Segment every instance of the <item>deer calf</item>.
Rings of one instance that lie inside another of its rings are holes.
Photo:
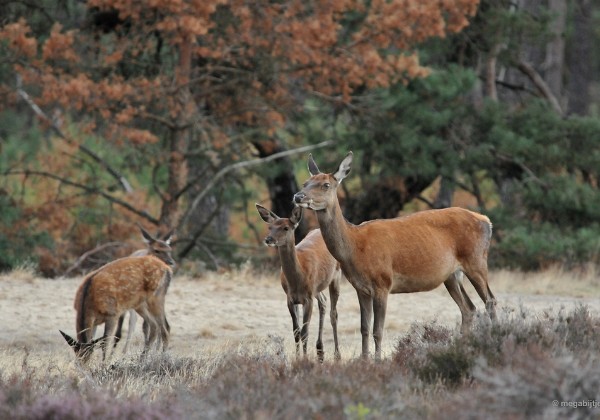
[[[164,312],[165,296],[172,277],[172,266],[174,262],[171,256],[171,248],[167,242],[154,239],[151,235],[142,229],[142,233],[145,239],[153,249],[151,254],[144,256],[137,256],[122,258],[107,264],[85,277],[76,294],[75,300],[77,340],[60,331],[67,342],[74,350],[77,356],[85,361],[89,359],[97,342],[102,340],[103,348],[103,360],[109,360],[114,345],[115,335],[120,318],[128,311],[133,309],[143,318],[148,331],[145,335],[144,355],[160,335],[165,351],[168,345],[169,329]],[[104,334],[102,338],[94,340],[96,328],[105,322]]]
[[[262,219],[269,224],[269,234],[264,241],[267,246],[277,247],[279,254],[282,268],[280,277],[281,283],[287,297],[287,305],[291,316],[297,356],[300,352],[300,341],[303,347],[304,357],[307,353],[308,329],[312,312],[313,298],[317,299],[319,311],[319,325],[318,338],[316,343],[318,360],[322,362],[324,358],[322,338],[326,301],[322,291],[328,287],[331,301],[330,318],[333,330],[335,349],[334,355],[336,360],[340,360],[337,331],[337,311],[336,307],[340,292],[340,284],[341,273],[338,262],[328,252],[319,229],[313,230],[296,246],[294,232],[302,217],[302,208],[295,207],[290,218],[280,218],[276,214],[260,205],[255,205]],[[303,322],[300,328],[298,305],[303,305]]]
[[[133,257],[138,257],[150,255],[154,255],[160,258],[160,253],[166,251],[170,253],[170,245],[173,234],[173,229],[161,238],[163,239],[155,238],[140,226],[139,226],[145,243],[148,247],[134,251],[130,256]],[[128,311],[129,317],[127,335],[123,351],[124,355],[128,350],[131,338],[135,329],[135,326],[137,322],[137,313],[133,308]],[[122,327],[125,317],[125,313],[119,319],[118,327],[116,333],[115,346],[122,336]],[[148,332],[148,324],[144,323],[143,326],[144,337],[147,337]],[[170,327],[165,317],[165,321],[167,329],[170,333]]]

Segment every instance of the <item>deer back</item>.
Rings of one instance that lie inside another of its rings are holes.
[[[87,276],[79,287],[75,301],[75,308],[77,312],[77,331],[80,332],[84,329],[88,319],[93,318],[95,325],[103,323],[107,317],[120,316],[128,310],[136,308],[143,303],[157,298],[166,292],[172,276],[172,269],[161,260],[153,256],[144,256],[142,257],[128,257],[116,260],[104,266]],[[90,341],[88,340],[79,340],[85,342]]]
[[[444,209],[423,211],[394,219],[382,219],[370,221],[357,226],[349,226],[348,233],[350,240],[346,242],[351,244],[353,259],[342,262],[342,268],[355,274],[362,274],[366,277],[383,281],[397,279],[397,292],[407,291],[428,290],[436,287],[458,268],[482,264],[487,264],[486,260],[491,237],[491,223],[487,217],[461,208]]]

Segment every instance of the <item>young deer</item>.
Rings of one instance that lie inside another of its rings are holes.
[[[160,258],[160,253],[166,251],[170,252],[170,245],[173,234],[173,229],[161,238],[163,239],[155,238],[139,225],[138,226],[142,234],[144,241],[148,247],[134,251],[130,256],[133,257],[137,257],[149,255],[154,255]],[[137,321],[137,314],[134,309],[130,309],[127,313],[129,314],[128,330],[123,353],[127,353],[132,335],[133,335]],[[115,334],[115,345],[121,339],[122,333],[122,327],[124,322],[125,314],[119,318],[118,328]],[[147,337],[148,331],[148,325],[144,322],[143,327],[144,336]],[[167,329],[170,333],[170,327],[165,317],[165,321]]]
[[[85,361],[90,358],[95,344],[102,339],[103,360],[109,360],[114,346],[115,335],[120,317],[133,308],[143,319],[149,330],[145,335],[144,355],[160,335],[165,351],[168,345],[169,331],[164,312],[165,296],[172,277],[171,267],[174,263],[169,245],[165,243],[156,247],[151,254],[146,256],[121,258],[105,265],[87,276],[78,289],[75,299],[77,341],[60,330],[67,343],[74,349],[77,356]],[[97,326],[105,322],[104,336],[100,339],[93,340]],[[155,242],[154,238],[142,229],[145,238]]]
[[[485,304],[490,318],[495,319],[495,299],[488,285],[487,276],[488,272],[487,259],[493,226],[486,216],[460,208],[452,208],[425,211],[394,219],[368,221],[357,226],[349,223],[344,219],[336,193],[337,188],[350,171],[353,156],[351,151],[341,163],[337,172],[330,174],[321,173],[310,155],[308,161],[308,168],[311,176],[294,197],[294,202],[298,205],[315,211],[328,250],[339,261],[344,275],[357,291],[361,315],[362,355],[367,358],[369,351],[369,329],[372,316],[376,358],[380,358],[387,301],[389,293],[408,293],[432,290],[443,283],[461,311],[462,319],[462,332],[466,332],[471,324],[476,309],[461,283],[463,271]]]
[[[281,284],[287,296],[287,305],[291,316],[297,355],[299,355],[301,341],[305,358],[307,353],[308,329],[312,312],[313,298],[317,299],[319,311],[319,325],[318,338],[316,343],[318,360],[322,362],[324,358],[322,338],[326,301],[322,291],[328,287],[331,301],[330,320],[332,325],[335,349],[334,358],[340,360],[337,331],[337,311],[336,307],[340,292],[340,284],[341,272],[338,263],[328,252],[319,229],[313,230],[296,246],[294,232],[302,217],[302,208],[295,207],[289,219],[279,217],[271,211],[258,204],[255,205],[262,219],[269,224],[269,234],[264,241],[267,246],[277,247],[282,267],[280,276]],[[301,328],[299,324],[299,312],[296,305],[303,305],[303,322]]]

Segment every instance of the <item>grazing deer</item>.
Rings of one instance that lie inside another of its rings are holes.
[[[351,224],[344,219],[336,193],[337,188],[350,171],[353,155],[351,151],[343,160],[336,173],[326,174],[320,172],[311,155],[308,160],[308,168],[311,176],[293,199],[297,205],[315,210],[324,241],[329,251],[340,263],[344,275],[357,291],[361,315],[362,356],[367,358],[369,351],[369,328],[372,316],[376,358],[381,358],[381,347],[387,303],[389,293],[411,293],[431,290],[443,283],[461,311],[462,319],[461,332],[468,331],[476,309],[461,284],[463,271],[485,304],[490,319],[495,320],[495,299],[488,285],[487,257],[492,233],[492,224],[486,216],[460,208],[452,208],[423,211],[404,217],[368,221],[358,225]]]
[[[334,356],[336,360],[340,360],[337,331],[337,311],[336,307],[340,292],[340,280],[341,274],[338,262],[328,252],[319,229],[313,230],[296,246],[294,231],[301,220],[303,209],[299,207],[295,207],[290,218],[280,218],[276,214],[260,205],[255,205],[262,219],[269,224],[269,234],[264,241],[267,246],[277,247],[282,267],[280,276],[281,284],[287,296],[287,305],[291,316],[297,355],[299,355],[301,341],[305,358],[307,353],[308,329],[312,312],[313,298],[317,299],[319,311],[319,325],[318,338],[316,343],[318,360],[322,362],[324,358],[322,338],[326,301],[322,291],[328,287],[331,301],[330,318],[333,331],[335,350]],[[296,305],[303,305],[303,321],[301,329],[298,322],[299,316]]]
[[[148,330],[145,334],[144,355],[160,335],[165,351],[168,345],[169,331],[164,312],[165,296],[172,277],[171,266],[175,264],[170,253],[170,246],[165,242],[156,247],[151,255],[121,258],[105,265],[87,276],[78,289],[75,300],[77,341],[60,330],[67,343],[74,349],[77,356],[85,361],[89,359],[96,343],[101,340],[103,345],[103,360],[109,360],[114,344],[115,335],[120,317],[133,308],[143,318]],[[104,336],[100,339],[93,340],[97,326],[105,322]],[[144,238],[155,243],[158,241],[142,229]]]

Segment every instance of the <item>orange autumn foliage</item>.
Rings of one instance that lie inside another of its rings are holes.
[[[95,27],[87,21],[70,26],[58,21],[44,34],[34,34],[26,19],[3,23],[0,27],[0,41],[15,74],[36,105],[50,114],[57,109],[65,118],[64,131],[73,134],[67,150],[39,151],[38,169],[68,178],[104,191],[115,187],[110,181],[102,181],[83,162],[76,160],[78,142],[83,143],[83,134],[93,135],[107,155],[119,156],[126,146],[145,159],[144,164],[165,172],[162,185],[144,186],[143,198],[128,196],[128,202],[148,206],[162,225],[176,225],[183,212],[177,203],[193,174],[188,165],[189,156],[201,151],[207,165],[216,168],[249,153],[236,137],[244,129],[253,128],[270,137],[288,123],[288,116],[302,107],[307,99],[315,96],[340,106],[352,103],[355,95],[367,89],[385,87],[427,75],[429,70],[419,63],[418,44],[432,37],[441,37],[464,28],[477,8],[478,0],[439,0],[428,2],[417,0],[337,0],[310,2],[299,0],[268,1],[262,0],[88,0],[85,18],[99,12],[115,12],[119,22],[109,29]],[[95,205],[93,197],[64,192],[57,180],[36,178],[37,187],[45,190],[36,196],[37,203],[23,203],[24,208],[43,219],[42,224],[60,245],[69,243],[62,235],[66,226],[77,226],[80,222],[69,207]],[[8,100],[20,100],[12,85],[0,85],[0,94]],[[115,205],[121,222],[136,217]],[[92,238],[86,244],[82,233],[76,246],[82,248],[94,246]],[[148,200],[152,187],[157,189],[155,201]],[[53,146],[67,147],[62,141],[55,141]],[[61,205],[54,205],[59,196]]]
[[[429,74],[428,70],[420,65],[415,47],[430,37],[443,37],[446,33],[461,31],[475,12],[478,4],[476,0],[442,0],[431,2],[412,0],[375,0],[367,3],[355,0],[339,0],[324,2],[308,2],[297,0],[278,2],[238,0],[208,0],[204,1],[158,0],[143,2],[128,0],[91,0],[86,7],[103,11],[116,10],[120,19],[128,24],[126,36],[97,37],[94,33],[78,30],[64,31],[59,23],[54,25],[49,36],[39,47],[24,20],[5,25],[0,33],[18,53],[35,59],[35,67],[20,67],[19,72],[27,83],[41,87],[40,105],[60,104],[64,108],[94,112],[118,125],[136,125],[151,112],[175,120],[184,107],[178,95],[181,88],[173,84],[173,74],[165,71],[152,75],[130,75],[126,78],[114,71],[106,71],[100,78],[87,63],[92,58],[99,68],[113,69],[158,48],[159,40],[173,47],[175,55],[182,43],[192,43],[192,60],[203,63],[193,67],[190,75],[194,100],[209,104],[212,112],[225,117],[224,123],[264,124],[274,129],[282,124],[281,117],[273,118],[273,112],[284,115],[287,108],[298,105],[290,97],[298,87],[344,102],[350,102],[356,89],[382,87]],[[155,141],[153,136],[139,136],[140,127],[122,132],[136,142]]]

